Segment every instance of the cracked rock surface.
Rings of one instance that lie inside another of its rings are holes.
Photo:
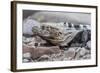
[[[23,61],[24,63],[33,62],[38,62],[53,61],[64,61],[75,60],[79,60],[90,59],[91,57],[91,50],[86,47],[81,47],[83,48],[79,47],[72,47],[74,46],[70,47],[64,47],[63,49],[58,46],[44,46],[40,47],[42,46],[37,46],[37,47],[33,45],[35,45],[34,40],[31,40],[36,38],[25,38],[24,36],[25,40],[23,42],[24,46],[23,47],[24,52],[23,53]],[[89,44],[90,44],[90,42],[86,42]],[[42,41],[45,43],[43,40]],[[32,43],[31,45],[29,44]]]

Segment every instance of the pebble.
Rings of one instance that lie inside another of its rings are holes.
[[[38,61],[47,61],[50,57],[48,55],[44,55],[39,58],[38,57]]]
[[[79,52],[80,53],[80,57],[81,56],[85,55],[86,51],[86,49],[85,48],[81,48]]]
[[[29,53],[24,53],[23,56],[23,58],[25,58],[29,59],[31,56],[31,54]]]
[[[23,59],[23,63],[26,63],[31,61],[28,59]]]
[[[69,50],[67,51],[65,51],[65,58],[70,59],[72,59],[75,55],[75,49],[73,48],[69,48]]]

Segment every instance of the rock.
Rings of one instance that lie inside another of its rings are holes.
[[[77,50],[76,48],[76,54],[75,58],[76,60],[85,59],[87,54],[91,55],[90,54],[90,51],[85,48],[86,47],[80,48],[80,46]]]
[[[81,47],[77,47],[75,50],[76,54],[75,58],[73,59],[78,60],[80,59],[80,53]]]
[[[40,61],[47,61],[51,58],[47,55],[42,55],[41,57],[36,60]]]
[[[31,42],[27,44],[29,46],[35,48],[36,46],[35,47],[35,42]]]
[[[86,44],[86,49],[89,49],[90,51],[91,47],[91,41],[88,41]]]
[[[37,58],[43,55],[47,55],[56,54],[61,52],[60,48],[57,46],[53,46],[51,47],[42,47],[32,48],[31,51],[31,55],[33,59]]]
[[[62,60],[67,61],[71,59],[65,58]]]
[[[75,57],[74,60],[79,60],[80,58],[80,54],[77,52]]]
[[[65,53],[65,58],[69,59],[67,60],[72,60],[70,59],[74,58],[75,54],[75,49],[73,48],[69,48],[69,50],[65,51],[64,55]]]
[[[35,36],[33,37],[23,37],[23,44],[27,44],[26,45],[34,48],[38,46],[40,46],[46,43],[48,43],[40,37],[39,36]]]
[[[22,39],[23,43],[27,44],[35,41],[35,38],[33,37],[28,38],[23,36],[23,41]]]
[[[33,48],[25,44],[23,44],[22,50],[23,54],[28,53],[32,52],[31,51],[31,48]]]
[[[85,48],[81,48],[79,52],[80,54],[80,56],[84,56],[86,53],[86,49]]]
[[[50,61],[62,61],[63,59],[63,54],[65,54],[61,51],[60,53],[55,54],[51,54],[50,57]]]
[[[76,53],[80,51],[81,47],[77,47],[75,50]]]
[[[24,20],[23,23],[23,31],[22,29],[23,33],[23,34],[32,35],[33,35],[32,29],[33,27],[37,28],[35,27],[40,28],[40,24],[41,25],[38,21],[28,18]]]
[[[23,53],[22,58],[23,58],[23,62],[25,62],[23,63],[32,62],[31,56],[30,52],[26,52],[28,53]]]
[[[27,59],[31,58],[31,54],[29,53],[24,53],[23,56],[23,58],[27,58]]]
[[[28,59],[23,59],[23,63],[26,63],[31,61]]]
[[[90,56],[92,55],[88,54],[84,56],[83,55],[83,59],[90,59],[92,57]]]

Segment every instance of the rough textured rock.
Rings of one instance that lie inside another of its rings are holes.
[[[23,34],[32,35],[33,35],[32,28],[35,27],[40,28],[40,23],[37,21],[36,20],[27,18],[27,20],[26,18],[23,22]]]
[[[31,60],[31,56],[30,52],[26,52],[28,53],[23,53],[23,61],[24,63],[33,61]]]
[[[85,48],[81,48],[79,52],[80,54],[80,56],[84,56],[86,53],[86,49]]]
[[[88,54],[84,56],[83,55],[83,59],[90,59],[92,57],[90,56],[92,55]]]
[[[30,53],[31,51],[31,47],[26,45],[27,44],[23,44],[22,48],[23,46],[23,52],[22,50],[23,54],[26,53]]]
[[[50,58],[49,55],[42,55],[41,57],[36,60],[40,61],[49,61]]]
[[[86,43],[86,47],[87,49],[91,49],[91,41],[89,41]]]
[[[82,47],[80,47],[76,49],[76,53],[75,60],[88,59],[90,59],[91,55],[90,57],[91,53],[90,55],[90,50],[88,50],[84,47],[80,48]],[[88,55],[89,55],[89,56],[88,57]]]
[[[42,47],[32,48],[31,51],[31,55],[33,59],[37,58],[43,55],[47,55],[60,53],[61,51],[58,46],[55,46],[51,47]]]
[[[74,58],[75,54],[75,49],[74,48],[70,48],[66,51],[65,52],[65,58],[68,60],[70,60]]]
[[[27,58],[27,59],[31,58],[31,54],[28,52],[29,53],[24,53],[23,56],[23,58]]]
[[[43,38],[37,37],[36,36],[37,40],[35,40],[35,37],[31,37],[31,38],[24,37],[23,40],[24,38],[23,43],[23,61],[24,63],[31,62],[35,62],[42,61],[40,62],[47,61],[62,61],[73,60],[77,60],[90,59],[91,57],[91,50],[87,49],[87,47],[82,47],[82,48],[78,46],[74,47],[67,47],[65,46],[66,47],[61,46],[63,47],[55,46],[51,46],[53,45],[49,46],[43,45],[44,46],[39,45],[41,46],[36,46],[35,43],[38,42],[38,43],[42,42],[47,43],[46,41],[40,40]],[[91,41],[86,42],[89,44],[90,44]],[[78,43],[77,45],[79,45]],[[64,50],[61,50],[62,49]]]
[[[26,63],[31,61],[28,59],[23,59],[23,63]]]

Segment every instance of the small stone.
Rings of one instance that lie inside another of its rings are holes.
[[[28,59],[23,59],[23,63],[26,63],[31,61]]]
[[[88,41],[86,45],[88,45],[86,47],[87,49],[91,49],[91,41]]]
[[[70,59],[72,59],[75,55],[75,49],[73,48],[69,48],[69,50],[67,51],[65,51],[65,58]]]
[[[77,52],[75,58],[73,59],[78,60],[80,59],[80,55],[79,52]]]
[[[65,61],[70,60],[67,58],[62,59]]]
[[[92,57],[90,56],[92,55],[88,54],[82,57],[85,59],[90,59]]]
[[[47,61],[50,57],[48,55],[44,55],[42,56],[37,60],[40,61]]]
[[[86,51],[86,49],[85,48],[81,48],[80,52],[79,50],[80,56],[81,56],[85,55]]]
[[[29,53],[24,53],[23,56],[23,58],[30,58],[31,56],[31,54]]]

